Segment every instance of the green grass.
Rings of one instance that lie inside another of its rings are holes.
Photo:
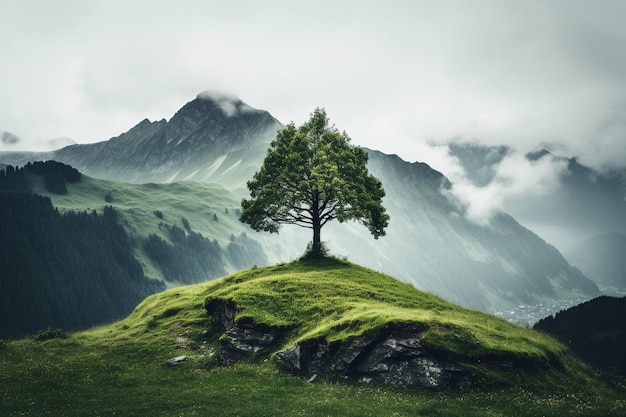
[[[601,416],[626,415],[626,390],[622,380],[609,384],[572,357],[563,346],[543,334],[476,312],[463,309],[387,276],[344,262],[328,260],[250,269],[213,282],[172,289],[147,298],[127,319],[60,338],[31,338],[0,343],[0,416],[193,416]],[[231,366],[220,366],[217,350],[220,329],[213,328],[203,306],[206,297],[234,300],[239,307],[239,318],[246,317],[256,322],[291,328],[288,343],[314,336],[339,341],[366,332],[375,332],[388,323],[422,327],[428,343],[474,364],[477,369],[483,366],[475,360],[490,355],[503,355],[528,364],[537,363],[538,369],[510,371],[507,382],[494,370],[483,371],[485,383],[469,391],[415,392],[395,388],[322,379],[314,382],[279,371],[272,360],[257,358]],[[188,359],[176,366],[166,365],[165,360],[182,354]]]
[[[211,286],[211,297],[234,301],[238,305],[240,318],[246,316],[261,324],[278,327],[296,327],[288,343],[321,336],[330,342],[377,331],[386,325],[411,326],[424,330],[424,339],[432,346],[468,359],[502,355],[515,359],[544,363],[559,362],[565,353],[564,347],[552,338],[483,313],[462,308],[393,278],[346,262],[326,259],[244,271],[223,279]]]
[[[133,242],[135,256],[142,265],[145,273],[149,277],[164,280],[161,271],[148,257],[141,242],[153,233],[168,241],[168,234],[158,226],[162,223],[183,227],[182,221],[184,217],[189,223],[192,230],[218,242],[223,249],[229,244],[231,234],[238,235],[248,229],[238,220],[236,212],[240,207],[239,197],[217,184],[194,182],[190,181],[167,184],[136,184],[96,179],[83,175],[81,181],[67,184],[68,191],[66,195],[52,194],[44,189],[43,180],[35,181],[33,192],[49,197],[56,208],[63,212],[71,210],[90,212],[95,209],[100,214],[105,206],[110,205],[120,214],[121,221]],[[229,271],[236,270],[232,265],[227,264],[225,268]],[[156,216],[155,211],[162,213],[162,218]]]

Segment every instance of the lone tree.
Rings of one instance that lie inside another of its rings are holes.
[[[381,202],[385,194],[380,181],[369,173],[366,167],[368,156],[364,150],[349,143],[350,139],[345,132],[340,133],[334,126],[330,126],[325,110],[317,108],[307,122],[297,128],[292,122],[276,134],[276,139],[272,142],[261,168],[247,184],[252,199],[242,199],[241,221],[250,225],[254,230],[278,233],[282,224],[293,224],[314,230],[310,255],[317,257],[323,256],[320,236],[321,228],[334,218],[341,222],[355,220],[366,226],[374,237],[384,236],[390,218]]]

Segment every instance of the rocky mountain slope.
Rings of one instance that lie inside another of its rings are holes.
[[[146,119],[127,132],[108,141],[90,145],[79,145],[64,148],[54,153],[53,158],[69,164],[94,177],[135,183],[158,182],[170,182],[189,180],[217,182],[227,186],[238,186],[242,184],[242,179],[251,177],[258,165],[250,163],[250,156],[263,156],[268,144],[282,125],[267,112],[253,109],[238,99],[204,93],[185,105],[168,121],[151,122]]]
[[[626,234],[626,172],[617,170],[602,172],[584,165],[576,158],[566,158],[543,150],[526,154],[526,159],[531,163],[552,160],[552,164],[559,164],[558,184],[547,193],[526,193],[518,198],[512,197],[505,204],[505,209],[523,224],[528,225],[538,234],[566,253],[586,240],[610,233]],[[449,144],[450,155],[457,159],[464,170],[467,180],[479,187],[485,186],[494,180],[499,164],[506,158],[515,152],[506,146],[492,147],[465,143],[465,144]]]
[[[353,245],[364,244],[369,247],[355,251],[349,257],[360,263],[387,271],[417,286],[445,297],[460,304],[493,312],[508,305],[533,305],[552,298],[579,298],[598,293],[597,287],[577,270],[569,265],[560,252],[505,213],[498,214],[488,226],[475,224],[459,214],[455,205],[450,202],[443,191],[450,185],[444,176],[423,163],[408,163],[397,157],[370,151],[369,169],[383,181],[387,196],[384,201],[392,218],[386,238],[375,241],[369,239],[359,230],[352,231],[363,235],[353,244],[338,229],[344,225],[338,225],[336,238],[346,252]],[[370,253],[381,253],[385,262],[375,266],[367,258]]]
[[[22,166],[29,161],[51,159],[68,164],[91,177],[134,183],[166,183],[187,180],[215,182],[241,190],[260,164],[270,141],[274,138],[276,133],[283,125],[266,112],[252,108],[237,98],[209,93],[201,93],[193,100],[182,107],[169,121],[163,120],[152,122],[145,119],[126,132],[109,140],[92,144],[70,146],[51,152],[25,153],[21,152],[4,152],[0,161]]]
[[[616,290],[622,292],[626,290],[626,235],[618,233],[604,233],[587,239],[578,245],[564,252],[564,254],[571,264],[577,267],[587,276],[599,285],[605,287],[611,287]]]

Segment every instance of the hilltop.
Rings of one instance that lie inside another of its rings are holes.
[[[391,277],[344,261],[329,259],[253,268],[207,283],[179,287],[148,297],[124,320],[71,335],[50,329],[30,338],[0,344],[0,412],[4,415],[196,415],[332,415],[355,416],[395,415],[480,416],[488,408],[498,415],[585,415],[626,415],[623,384],[612,387],[593,375],[586,366],[572,357],[564,346],[545,334],[451,304]],[[404,368],[405,375],[419,374],[420,366],[424,371],[422,381],[437,381],[437,367],[460,375],[461,384],[448,384],[455,379],[445,378],[425,389],[423,384],[398,384],[383,376]],[[308,367],[304,347],[316,346],[317,368]],[[301,359],[299,370],[293,364],[298,345]]]
[[[517,372],[501,372],[502,369],[535,370],[564,367],[564,350],[548,338],[480,312],[465,309],[385,275],[349,263],[330,259],[283,265],[257,270],[248,270],[223,279],[213,285],[205,300],[205,307],[212,318],[212,325],[220,336],[219,350],[223,359],[230,362],[254,355],[266,355],[291,371],[310,377],[318,374],[339,376],[359,380],[376,380],[406,387],[435,388],[496,383],[507,379]]]

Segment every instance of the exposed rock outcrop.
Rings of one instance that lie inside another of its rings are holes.
[[[422,342],[420,335],[423,329],[395,327],[382,329],[376,334],[359,336],[343,341],[329,342],[323,338],[313,338],[296,342],[279,351],[284,342],[284,337],[289,329],[272,327],[255,323],[247,318],[236,319],[237,307],[233,302],[220,299],[206,299],[205,308],[211,316],[214,324],[223,327],[225,332],[220,340],[220,355],[227,364],[255,355],[275,356],[282,366],[291,373],[309,376],[312,380],[319,376],[341,377],[363,382],[375,381],[411,389],[427,388],[431,389],[466,388],[473,384],[470,371],[444,358],[441,354],[430,349]]]
[[[235,320],[236,310],[236,305],[231,302],[219,299],[207,299],[205,302],[205,308],[211,316],[214,324],[220,325],[224,328],[225,332],[223,336],[220,340],[220,357],[227,363],[231,363],[259,353],[267,352],[271,348],[278,344],[282,337],[283,330],[268,326],[257,324],[248,319]]]
[[[425,348],[417,335],[407,336],[396,330],[386,330],[375,336],[360,336],[343,342],[329,343],[321,339],[298,342],[276,353],[276,357],[292,372],[307,375],[336,375],[364,382],[376,381],[406,388],[429,388],[433,389],[454,388],[465,388],[471,385],[471,377],[469,371],[442,358]]]

